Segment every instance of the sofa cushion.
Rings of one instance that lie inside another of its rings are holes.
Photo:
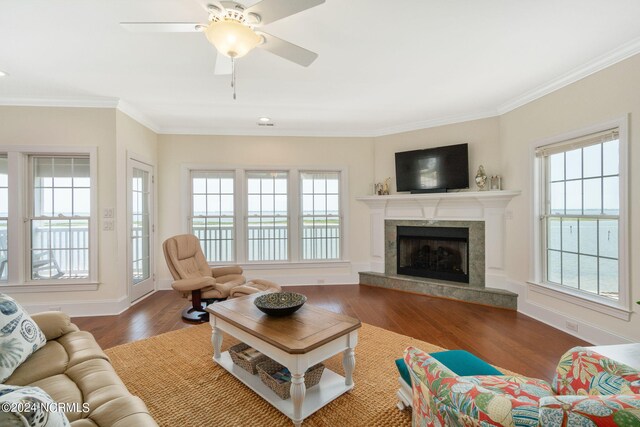
[[[85,402],[89,404],[90,411],[94,411],[109,401],[125,396],[131,397],[130,393],[109,362],[102,359],[94,359],[86,361],[67,370],[66,375],[77,385],[83,396]]]
[[[128,395],[111,400],[90,413],[89,418],[99,426],[122,427],[137,427],[158,426],[150,415],[146,406],[142,400],[135,396]]]
[[[109,360],[108,357],[97,343],[92,334],[86,331],[79,331],[66,334],[61,337],[57,340],[65,349],[69,357],[69,368],[75,366],[88,360],[97,359]]]
[[[12,298],[4,294],[0,294],[0,382],[4,382],[14,371],[19,366],[34,352],[45,345],[46,339],[44,335],[40,329],[23,308]]]
[[[7,385],[0,385],[0,401],[2,404],[2,409],[0,412],[0,426],[19,426],[58,427],[69,426],[69,422],[64,413],[57,410],[56,402],[46,392],[39,388],[35,387],[23,387]]]
[[[71,405],[78,410],[73,412],[67,411],[66,415],[70,421],[72,421],[83,418],[82,406],[84,402],[82,392],[70,378],[64,374],[60,374],[45,378],[31,384],[42,389],[52,397],[57,402]]]
[[[83,331],[74,331],[66,334],[56,340],[48,341],[44,347],[37,351],[18,367],[6,381],[7,384],[22,385],[28,385],[47,377],[65,373],[70,368],[88,360],[95,359],[109,360],[90,333]]]
[[[71,323],[69,316],[65,313],[57,311],[48,311],[33,314],[32,317],[33,321],[37,324],[44,334],[47,340],[47,341],[54,340],[65,334],[79,330],[77,326]]]
[[[25,386],[35,382],[44,378],[64,373],[68,365],[69,357],[64,347],[56,341],[48,341],[46,345],[33,354],[15,370],[11,376],[6,381],[7,384]]]

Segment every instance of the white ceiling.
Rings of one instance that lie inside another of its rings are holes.
[[[10,74],[0,80],[0,104],[103,106],[115,105],[160,133],[178,133],[372,136],[495,115],[507,111],[548,92],[640,52],[640,2],[636,0],[414,0],[392,1],[366,0],[334,0],[264,27],[268,32],[319,53],[319,58],[307,69],[258,49],[238,61],[238,99],[233,101],[229,76],[214,76],[215,52],[202,33],[131,33],[118,26],[121,21],[180,21],[207,22],[202,0],[0,0],[0,69]],[[256,121],[261,116],[271,117],[277,124],[272,128],[258,128]]]

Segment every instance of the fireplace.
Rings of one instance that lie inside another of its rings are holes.
[[[397,226],[397,273],[399,274],[451,281],[463,283],[469,283],[469,228],[459,227],[431,227]]]

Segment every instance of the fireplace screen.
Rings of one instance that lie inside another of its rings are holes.
[[[397,272],[400,274],[452,281],[463,283],[469,283],[468,228],[444,227],[402,227],[397,227]]]

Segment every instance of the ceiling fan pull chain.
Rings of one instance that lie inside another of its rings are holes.
[[[236,80],[235,65],[235,61],[233,57],[231,59],[232,71],[231,86],[233,89],[233,99],[236,100]]]

